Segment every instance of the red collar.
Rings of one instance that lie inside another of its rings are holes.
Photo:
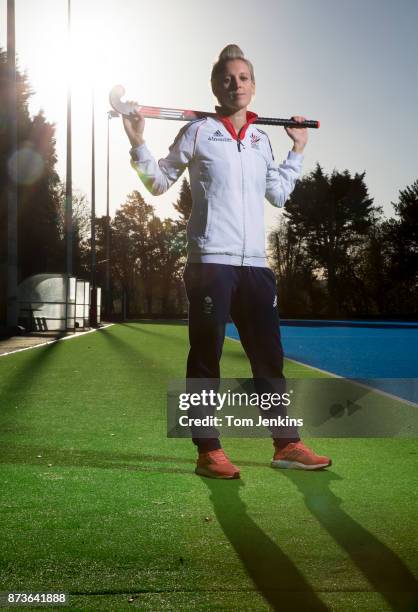
[[[229,117],[220,114],[220,107],[216,106],[215,108],[217,117],[223,124],[234,140],[238,140],[238,136],[234,127]],[[257,114],[247,110],[246,115],[246,122],[239,132],[240,140],[243,140],[245,137],[246,131],[250,124],[252,124],[258,118]]]

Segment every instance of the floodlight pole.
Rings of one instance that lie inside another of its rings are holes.
[[[111,267],[110,265],[111,261],[110,250],[110,119],[120,116],[116,111],[110,110],[107,114],[107,185],[106,208],[106,238],[105,249],[106,271],[106,314],[108,317],[112,315],[112,297],[111,292],[110,271]]]
[[[91,171],[92,175],[91,194],[91,297],[90,320],[90,327],[97,327],[97,285],[96,262],[96,221],[95,192],[95,125],[94,102],[94,87],[92,90],[92,153],[91,162],[92,166]]]
[[[65,320],[65,329],[67,329],[68,323],[69,279],[73,272],[73,227],[72,194],[72,131],[71,90],[71,73],[70,69],[71,63],[71,0],[68,0],[67,27],[68,59],[68,66],[67,109],[67,131],[66,154],[66,190],[65,203],[64,226],[66,253],[67,294],[66,295]]]
[[[7,325],[11,328],[15,327],[18,321],[17,286],[18,275],[17,224],[18,190],[17,183],[8,172],[7,181],[8,185],[7,194],[7,220],[8,226],[7,251],[8,255],[7,274]],[[15,36],[15,0],[7,0],[7,59],[9,94],[9,106],[8,110],[9,120],[9,148],[10,156],[17,153],[17,86]]]

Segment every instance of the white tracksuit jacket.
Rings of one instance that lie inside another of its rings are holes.
[[[144,184],[153,195],[159,195],[167,191],[188,166],[193,205],[187,228],[189,262],[219,263],[240,266],[266,266],[265,251],[264,198],[276,207],[282,207],[293,190],[296,182],[300,175],[303,155],[290,151],[285,161],[280,165],[275,163],[268,135],[251,123],[258,117],[255,113],[247,112],[247,124],[241,129],[238,137],[229,119],[218,115],[192,121],[182,128],[170,148],[168,156],[157,163],[145,144],[139,146],[132,153],[132,164]]]

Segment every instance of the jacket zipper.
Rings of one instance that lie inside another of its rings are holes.
[[[246,221],[245,216],[245,187],[244,170],[243,166],[242,155],[239,155],[240,159],[241,166],[242,180],[242,198],[243,220],[243,248],[241,260],[241,265],[243,265],[245,256],[245,247],[246,233],[245,229],[246,225],[245,226]],[[245,149],[245,146],[240,139],[238,133],[237,138],[237,143],[238,153],[241,154],[241,149]]]

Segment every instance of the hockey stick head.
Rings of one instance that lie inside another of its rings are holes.
[[[125,95],[125,88],[121,85],[115,85],[111,90],[109,96],[109,100],[111,107],[121,115],[129,116],[135,113],[135,109],[140,108],[137,104],[133,102],[124,102],[120,99]]]

